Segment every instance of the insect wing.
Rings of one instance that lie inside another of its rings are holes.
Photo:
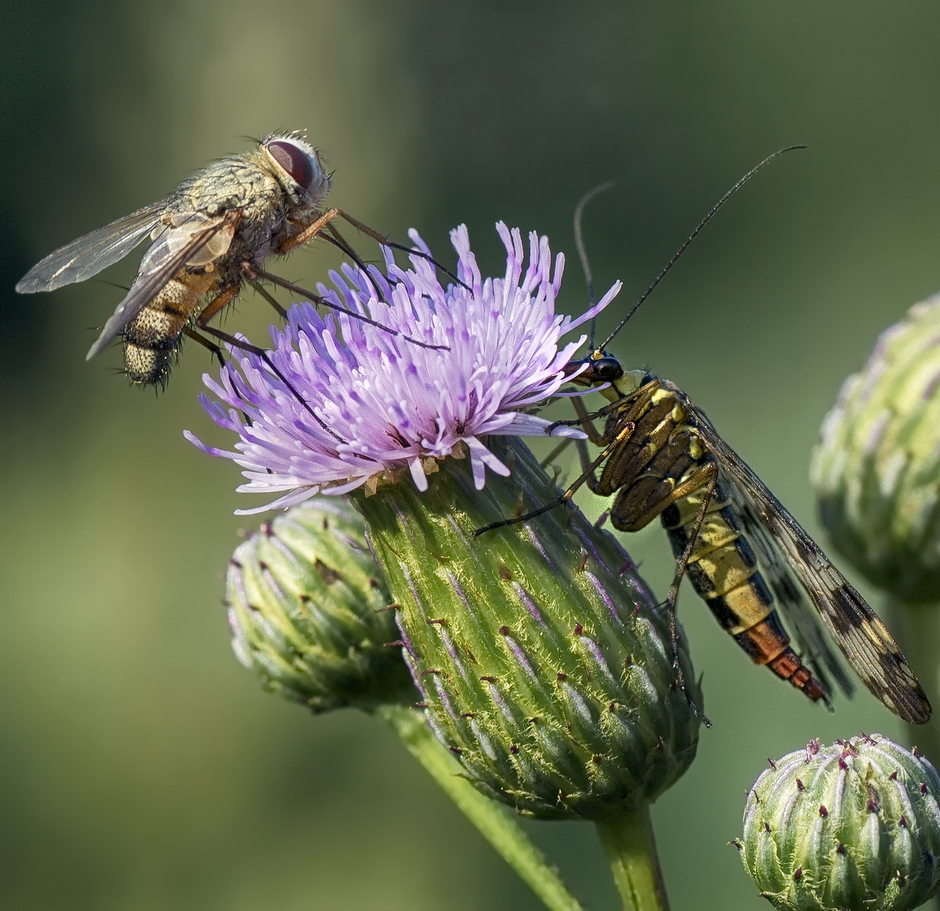
[[[54,290],[65,285],[86,280],[125,257],[149,234],[158,226],[167,205],[165,201],[141,209],[77,239],[53,252],[38,263],[24,276],[16,286],[17,293],[31,293]]]
[[[802,587],[795,582],[777,545],[755,510],[749,498],[745,497],[738,484],[730,481],[728,472],[721,470],[725,491],[730,498],[748,539],[756,552],[765,579],[773,592],[779,608],[778,614],[798,648],[801,660],[830,694],[837,686],[848,698],[854,693],[855,687],[837,656],[833,651],[820,625],[818,613],[810,604]]]
[[[156,296],[185,265],[206,265],[226,252],[234,234],[235,216],[232,212],[214,219],[196,212],[181,218],[174,218],[175,223],[158,236],[143,258],[138,275],[125,298],[121,301],[86,356],[86,360],[90,360],[115,338],[122,334],[124,329]]]
[[[923,723],[930,719],[931,706],[921,686],[885,625],[861,596],[832,564],[814,541],[736,453],[724,442],[701,412],[690,406],[696,418],[696,427],[706,445],[732,480],[732,485],[747,500],[749,516],[768,533],[776,546],[780,548],[846,657],[872,694],[904,720],[913,723]],[[815,625],[805,611],[798,611],[792,616],[796,635],[805,639],[802,643],[834,674],[833,666],[818,646],[818,632],[805,641],[807,629]],[[770,542],[761,534],[765,547]]]

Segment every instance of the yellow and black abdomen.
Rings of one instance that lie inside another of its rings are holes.
[[[152,385],[163,382],[168,374],[170,360],[180,347],[182,334],[200,308],[201,300],[215,288],[217,277],[211,269],[196,271],[184,268],[174,276],[128,324],[123,331],[124,345],[125,373],[134,383]]]
[[[814,678],[794,651],[775,607],[774,591],[798,600],[798,591],[782,567],[764,566],[773,576],[768,584],[760,569],[740,512],[722,483],[721,469],[697,430],[695,413],[682,392],[665,381],[646,375],[641,378],[635,391],[612,403],[605,431],[598,441],[610,450],[599,479],[588,479],[589,487],[600,496],[615,496],[609,516],[614,527],[622,532],[637,532],[659,515],[667,531],[680,572],[687,575],[720,624],[756,663],[764,664],[815,700],[826,697],[826,688]],[[704,507],[705,516],[690,548],[690,536]]]
[[[774,605],[774,597],[759,568],[757,557],[744,532],[742,523],[734,505],[719,480],[709,498],[704,519],[690,551],[686,574],[719,623],[755,663],[767,665],[774,673],[801,689],[813,700],[823,698],[826,690],[813,677],[793,650]],[[703,487],[673,502],[662,511],[661,518],[677,561],[689,550],[689,535],[702,509],[707,488]],[[707,460],[697,460],[695,467],[684,474],[691,476]]]

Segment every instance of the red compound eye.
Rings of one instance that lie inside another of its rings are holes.
[[[300,187],[309,188],[313,182],[314,170],[309,154],[292,142],[285,140],[275,140],[268,143],[266,148],[275,160],[291,177]]]

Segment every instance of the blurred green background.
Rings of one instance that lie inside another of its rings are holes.
[[[940,106],[940,5],[860,2],[510,3],[435,0],[253,3],[11,0],[0,15],[4,243],[0,250],[3,509],[0,631],[0,906],[27,909],[535,909],[538,905],[379,723],[351,712],[318,719],[264,694],[231,656],[221,598],[225,562],[249,521],[235,517],[237,471],[184,443],[183,427],[216,440],[195,399],[210,357],[191,343],[165,394],[126,388],[116,348],[87,365],[84,355],[122,292],[94,281],[43,296],[17,297],[12,285],[43,254],[164,194],[195,170],[275,128],[306,128],[335,174],[331,202],[401,241],[415,225],[447,264],[447,229],[466,221],[484,262],[499,268],[495,220],[546,233],[570,261],[564,304],[572,314],[584,305],[583,279],[573,257],[571,211],[585,190],[612,178],[618,187],[593,203],[585,224],[598,287],[622,278],[621,313],[726,187],[773,149],[799,141],[811,147],[774,163],[722,212],[612,347],[623,360],[679,382],[795,514],[818,534],[806,467],[819,425],[843,378],[862,364],[878,332],[940,286]],[[863,730],[898,735],[901,725],[866,694],[830,715],[748,663],[688,590],[679,601],[712,721],[690,774],[653,808],[673,908],[762,908],[728,841],[739,833],[744,793],[766,762],[817,737],[830,740]],[[592,909],[616,906],[591,826],[542,823],[529,827]],[[667,543],[658,526],[627,543],[660,593],[672,573]],[[315,243],[278,269],[290,278],[316,280],[334,259]],[[225,324],[262,338],[269,308],[248,293]],[[136,268],[136,255],[104,277],[126,283]],[[920,671],[936,702],[936,679]]]

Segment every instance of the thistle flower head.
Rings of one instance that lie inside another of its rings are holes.
[[[835,405],[823,424],[821,441],[814,451],[811,472],[824,522],[837,548],[874,583],[905,602],[937,602],[940,589],[940,326],[940,295],[913,307],[906,319],[882,333],[864,369],[845,380]]]
[[[768,900],[780,911],[824,911],[863,907],[872,911],[906,911],[924,904],[940,887],[940,779],[929,761],[879,735],[863,736],[825,748],[816,742],[781,759],[762,773],[748,795],[743,838],[736,842],[745,868]]]
[[[234,452],[207,446],[188,433],[188,438],[210,454],[235,460],[248,480],[239,491],[282,495],[256,510],[293,505],[318,492],[339,494],[408,472],[419,491],[427,488],[427,477],[444,457],[469,457],[476,489],[483,487],[486,469],[504,476],[509,470],[482,440],[483,436],[545,434],[549,422],[529,412],[557,392],[564,380],[562,370],[584,338],[558,347],[561,337],[600,311],[620,289],[617,283],[596,306],[575,320],[554,313],[564,267],[561,254],[553,262],[546,238],[530,234],[528,267],[520,231],[496,226],[508,254],[504,276],[482,279],[464,226],[452,232],[461,285],[442,286],[430,261],[413,255],[410,269],[400,269],[387,252],[386,274],[347,267],[330,275],[337,289],[318,288],[327,301],[378,322],[384,329],[344,314],[321,317],[310,303],[292,307],[284,330],[272,329],[274,349],[269,356],[293,391],[255,355],[233,351],[236,359],[223,369],[220,381],[205,380],[216,400],[203,396],[202,403],[214,422],[241,435]],[[559,427],[557,434],[579,436],[581,432]],[[414,243],[426,250],[419,236],[412,232]],[[337,323],[345,343],[337,341]]]
[[[321,319],[309,305],[292,309],[288,328],[274,334],[273,371],[258,356],[240,355],[210,387],[218,401],[203,403],[216,423],[240,433],[234,451],[202,449],[237,461],[249,481],[241,490],[285,493],[271,505],[294,504],[316,493],[347,494],[365,519],[370,546],[390,588],[404,651],[431,726],[480,790],[536,817],[606,820],[648,804],[680,777],[695,757],[699,722],[677,680],[677,659],[693,700],[702,703],[682,640],[672,642],[669,614],[658,606],[615,541],[570,507],[550,510],[530,523],[501,527],[475,538],[474,531],[559,496],[553,481],[516,437],[530,432],[544,437],[549,423],[530,412],[559,390],[579,340],[558,349],[560,337],[606,305],[619,285],[579,319],[560,318],[553,310],[561,279],[561,256],[553,264],[546,239],[531,235],[526,269],[521,234],[498,225],[508,258],[503,278],[482,279],[462,228],[453,233],[461,285],[442,288],[429,261],[415,256],[408,271],[387,260],[387,275],[348,268],[332,279],[338,291],[322,294],[386,328],[344,316]]]

